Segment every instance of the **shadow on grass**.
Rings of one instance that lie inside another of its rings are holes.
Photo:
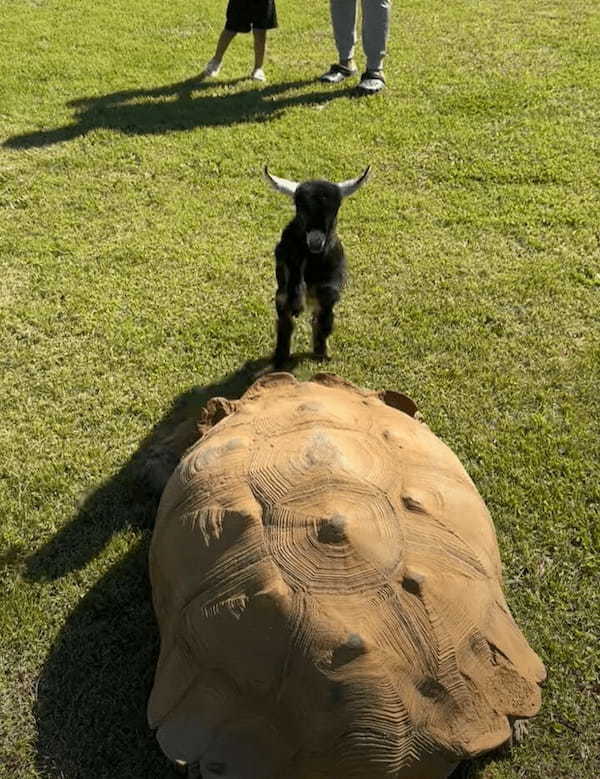
[[[198,437],[194,426],[200,409],[214,396],[238,398],[267,364],[266,359],[246,364],[220,382],[193,389],[179,397],[121,471],[88,496],[74,520],[28,560],[25,576],[31,581],[50,581],[81,568],[97,556],[115,533],[132,526],[144,529],[140,543],[98,581],[71,613],[49,653],[39,681],[36,714],[38,728],[37,765],[41,775],[71,779],[118,779],[128,777],[166,777],[170,771],[147,726],[145,711],[158,652],[158,633],[152,609],[147,571],[147,551],[162,478],[155,479],[156,466],[163,469],[165,476],[178,460],[174,450],[159,458],[165,442],[182,446]]]
[[[491,765],[506,761],[510,758],[510,749],[507,747],[501,747],[493,752],[474,760],[465,761],[452,773],[449,779],[483,779],[486,775],[486,768]]]
[[[234,87],[245,79],[222,82],[206,81],[199,76],[183,81],[151,89],[125,90],[98,97],[82,98],[70,101],[67,105],[75,110],[75,121],[67,126],[14,136],[4,141],[3,147],[18,149],[41,147],[72,140],[100,128],[113,130],[128,134],[159,134],[211,126],[225,126],[241,123],[260,123],[277,117],[288,107],[301,104],[310,105],[322,104],[338,97],[353,94],[351,87],[331,88],[315,92],[302,92],[289,95],[282,94],[314,85],[314,80],[302,80],[252,88],[241,92],[222,92],[214,94],[216,87]],[[211,93],[203,95],[209,88]]]

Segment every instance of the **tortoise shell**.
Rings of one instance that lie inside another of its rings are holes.
[[[205,411],[199,441],[187,451],[163,492],[151,545],[150,568],[154,605],[160,629],[161,649],[148,709],[149,720],[167,757],[197,766],[203,777],[224,776],[233,779],[410,779],[446,777],[460,760],[494,749],[510,738],[512,720],[537,714],[545,671],[511,616],[501,589],[501,568],[494,526],[484,503],[457,457],[416,416],[413,402],[398,393],[364,391],[333,375],[321,374],[306,383],[282,372],[258,380],[239,401],[212,400]]]

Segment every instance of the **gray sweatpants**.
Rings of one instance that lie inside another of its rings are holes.
[[[367,62],[366,65],[368,70],[379,70],[382,66],[388,36],[391,0],[362,0],[362,43]],[[350,59],[354,54],[354,49],[356,42],[356,21],[358,0],[330,0],[332,22],[335,40],[340,60]]]

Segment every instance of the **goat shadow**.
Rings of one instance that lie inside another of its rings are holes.
[[[38,683],[35,715],[38,733],[36,765],[42,776],[64,779],[127,779],[134,777],[157,779],[175,775],[165,760],[146,722],[146,707],[158,655],[159,639],[151,602],[147,563],[152,526],[163,483],[175,466],[181,450],[196,439],[195,421],[210,398],[218,396],[238,399],[251,384],[270,367],[267,359],[248,362],[220,381],[191,389],[174,400],[170,409],[120,471],[86,497],[73,521],[26,561],[25,579],[36,582],[50,582],[81,569],[101,552],[114,535],[128,528],[140,531],[140,541],[91,588],[68,617],[45,662]],[[482,776],[487,760],[461,764],[451,779],[477,779]],[[290,369],[311,356],[303,353],[292,358]]]
[[[68,617],[45,662],[38,684],[35,716],[38,725],[36,765],[42,776],[70,779],[116,779],[134,777],[166,777],[171,771],[147,725],[145,710],[158,654],[159,640],[153,613],[147,571],[147,558],[152,526],[162,484],[179,456],[163,444],[175,435],[178,445],[184,446],[198,437],[194,426],[200,410],[211,397],[222,396],[232,399],[239,397],[268,365],[265,359],[247,363],[219,382],[191,389],[176,399],[163,419],[158,423],[121,470],[86,498],[72,522],[26,561],[25,579],[49,582],[81,569],[98,555],[114,535],[127,528],[139,530],[140,542],[90,589]]]
[[[315,80],[300,80],[253,88],[242,91],[213,93],[219,87],[233,87],[248,79],[237,79],[224,82],[206,81],[201,75],[180,82],[148,89],[123,90],[96,97],[82,97],[66,103],[76,111],[74,123],[62,127],[12,136],[3,142],[4,148],[25,149],[46,146],[75,139],[97,129],[107,129],[129,134],[160,134],[176,131],[188,131],[202,127],[226,126],[242,123],[260,123],[279,117],[286,108],[297,105],[319,105],[341,96],[353,94],[351,86],[280,96],[284,93],[315,85]],[[210,94],[203,93],[210,89]]]

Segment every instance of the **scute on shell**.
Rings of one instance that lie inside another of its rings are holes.
[[[416,407],[405,395],[365,391],[336,376],[321,374],[304,383],[287,374],[272,374],[256,382],[239,401],[211,400],[199,425],[204,436],[185,454],[163,493],[151,546],[150,565],[154,605],[161,633],[161,651],[148,708],[149,721],[169,759],[199,763],[205,777],[218,773],[231,779],[333,779],[337,777],[413,779],[446,777],[459,760],[496,748],[510,738],[509,718],[531,718],[538,710],[545,670],[512,618],[502,592],[500,560],[491,517],[470,478],[452,451],[415,417]]]

